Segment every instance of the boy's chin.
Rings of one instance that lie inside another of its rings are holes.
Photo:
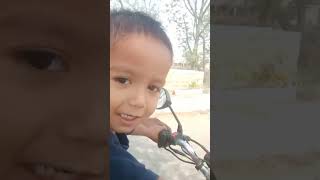
[[[131,128],[127,127],[120,127],[118,128],[112,128],[112,132],[113,131],[117,133],[129,134],[133,134],[131,133],[135,130],[134,129],[132,126]]]

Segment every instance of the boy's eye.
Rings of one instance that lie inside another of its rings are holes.
[[[23,49],[15,52],[15,56],[18,60],[31,66],[36,69],[57,72],[67,71],[67,66],[60,55],[54,51],[46,49]]]
[[[153,85],[151,86],[149,86],[149,90],[153,91],[154,92],[160,92],[161,88]]]
[[[121,84],[122,84],[126,85],[130,83],[129,79],[124,77],[118,77],[114,79]]]

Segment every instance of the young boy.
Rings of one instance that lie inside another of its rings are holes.
[[[130,154],[127,151],[129,143],[126,134],[133,134],[146,136],[157,142],[158,133],[165,128],[167,128],[165,124],[156,119],[149,119],[150,115],[154,112],[158,101],[160,89],[164,86],[167,74],[172,64],[172,58],[173,54],[171,42],[162,28],[160,23],[143,13],[124,10],[111,12],[110,33],[111,42],[110,47],[110,126],[111,130],[110,153],[111,180],[148,180],[159,179],[158,175],[147,169],[141,164]]]
[[[106,46],[106,39],[105,34],[107,30],[105,23],[107,19],[105,1],[51,0],[34,0],[30,1],[12,0],[0,0],[0,80],[1,84],[0,91],[0,180],[71,180],[76,179],[88,180],[107,179],[104,175],[104,159],[107,146],[106,139],[107,135],[105,101],[106,92],[105,83],[108,82],[106,76]]]

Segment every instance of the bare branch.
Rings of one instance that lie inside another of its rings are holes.
[[[193,24],[193,38],[195,41],[197,34],[197,27],[196,18],[194,19],[195,21]]]
[[[202,14],[204,6],[205,6],[205,4],[204,0],[202,0],[201,5],[200,11],[199,14]]]
[[[129,7],[133,8],[135,11],[136,9],[135,3],[133,4],[130,3],[130,1],[126,1],[126,3],[127,3]]]
[[[210,22],[206,22],[206,24],[204,24],[204,26],[199,33],[200,36],[202,36],[204,32],[208,27],[210,24]]]
[[[194,5],[194,14],[197,15],[197,9],[198,11],[197,6],[197,0],[195,0]],[[190,0],[188,0],[188,1],[189,1]]]
[[[203,12],[204,15],[208,10],[210,6],[210,0],[209,2],[207,1],[206,0],[204,6],[205,8]],[[210,13],[210,12],[209,11],[209,13]]]
[[[202,8],[205,7],[203,11],[200,11],[199,16],[200,19],[203,19],[204,15],[207,13],[210,6],[210,5],[206,0],[205,4],[202,4]]]
[[[191,6],[189,0],[188,0],[188,4],[186,4],[186,0],[183,0],[184,4],[189,13],[193,16],[194,16],[194,13]],[[188,4],[189,4],[189,5]],[[191,8],[190,8],[191,7]]]
[[[189,51],[193,50],[192,49],[189,42],[189,38],[187,37],[189,37],[188,32],[188,28],[187,24],[185,20],[185,18],[183,15],[184,27],[185,29],[186,43]]]
[[[151,0],[149,0],[149,8],[151,5]],[[153,6],[154,8],[154,5]]]
[[[147,6],[146,0],[143,0],[144,4],[144,8],[145,12],[149,12],[146,10],[148,9]]]
[[[208,14],[209,4],[210,0],[179,0],[184,3],[180,6],[174,1],[171,5],[171,9],[176,9],[175,13],[171,17],[179,28],[177,31],[180,35],[178,39],[179,39],[181,45],[184,49],[184,53],[186,53],[186,57],[190,64],[193,68],[197,68],[201,63],[198,62],[204,62],[207,56],[206,51],[208,44],[208,38],[209,28],[210,23]],[[186,15],[182,13],[186,11]]]
[[[120,4],[120,8],[123,9],[124,7],[122,0],[118,0],[119,4]]]

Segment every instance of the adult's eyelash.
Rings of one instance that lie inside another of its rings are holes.
[[[12,53],[16,60],[17,59],[20,63],[24,63],[29,65],[34,68],[39,70],[56,71],[67,71],[69,67],[68,66],[61,55],[57,52],[53,50],[46,48],[16,48]]]

